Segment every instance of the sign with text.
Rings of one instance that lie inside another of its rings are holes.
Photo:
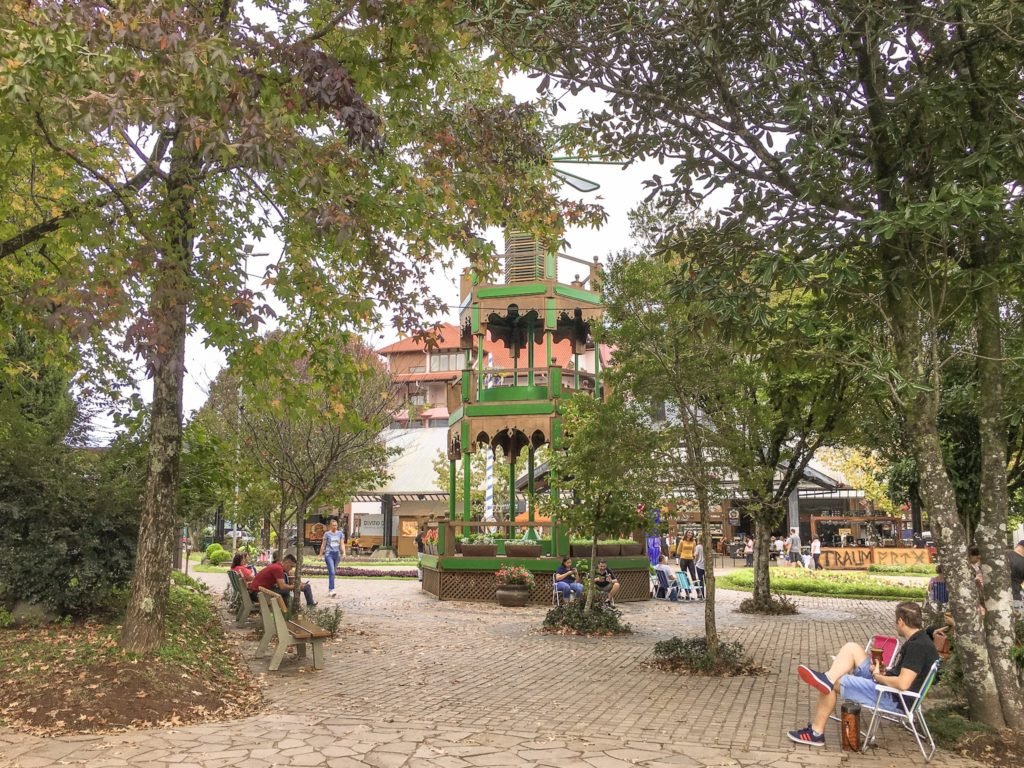
[[[928,549],[848,547],[846,548],[822,548],[820,561],[824,568],[834,570],[865,570],[871,565],[904,566],[931,563]]]

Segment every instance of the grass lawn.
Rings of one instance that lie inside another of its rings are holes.
[[[772,568],[769,575],[772,592],[860,599],[907,600],[923,600],[925,596],[925,586],[905,586],[868,574],[856,572],[815,572],[799,569]],[[742,568],[716,578],[716,584],[724,588],[752,592],[754,579],[753,569]]]

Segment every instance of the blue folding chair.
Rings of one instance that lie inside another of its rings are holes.
[[[701,600],[704,598],[704,593],[703,584],[698,581],[691,581],[688,574],[685,570],[680,570],[676,575],[677,582],[681,598],[684,591],[686,595],[686,600],[691,600],[691,592],[696,592],[696,599]]]
[[[673,601],[678,601],[678,587],[670,582],[665,571],[655,569],[654,574],[655,580],[652,581],[653,595],[654,599],[661,599]]]

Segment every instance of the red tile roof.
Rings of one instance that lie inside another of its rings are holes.
[[[460,334],[458,326],[446,323],[440,325],[435,335],[437,342],[437,349],[455,349],[459,348]],[[426,345],[422,339],[415,337],[410,337],[376,350],[380,354],[384,355],[401,352],[425,351]]]

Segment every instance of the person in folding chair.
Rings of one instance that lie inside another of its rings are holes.
[[[895,607],[896,631],[904,642],[888,669],[872,668],[872,660],[862,645],[850,642],[842,647],[827,671],[818,671],[802,664],[798,666],[798,677],[820,693],[813,719],[805,728],[789,731],[787,736],[794,742],[811,746],[825,746],[825,727],[839,697],[873,708],[878,698],[876,684],[914,693],[919,692],[936,660],[940,659],[935,646],[923,627],[922,606],[912,602],[901,602]],[[878,707],[889,712],[902,712],[903,708],[894,693],[884,693]]]

